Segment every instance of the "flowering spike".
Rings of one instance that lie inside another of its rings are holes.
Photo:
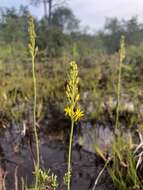
[[[84,115],[83,113],[77,105],[80,97],[78,89],[79,80],[78,73],[77,65],[74,61],[70,63],[70,69],[68,77],[68,82],[66,90],[66,94],[68,102],[68,106],[65,109],[65,115],[71,118],[71,120],[72,120],[76,121],[82,119],[80,118]]]

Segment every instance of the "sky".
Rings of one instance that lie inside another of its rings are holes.
[[[101,30],[104,25],[106,17],[107,18],[117,17],[117,18],[126,20],[131,18],[133,16],[138,16],[138,20],[143,23],[143,0],[68,0],[68,5],[73,11],[75,15],[81,22],[82,29],[83,28],[89,26],[90,31],[96,31]],[[0,7],[12,7],[18,8],[21,4],[24,5],[29,5],[29,0],[0,0]],[[43,15],[43,6],[41,6],[37,8],[35,8],[30,5],[29,9],[32,11],[33,15],[39,18]]]

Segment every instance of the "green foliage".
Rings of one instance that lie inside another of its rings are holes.
[[[19,9],[19,14],[14,8],[10,9],[5,9],[1,14],[0,30],[1,38],[0,36],[0,41],[1,41],[13,46],[15,43],[20,44],[25,44],[26,46],[27,40],[27,17],[28,11],[26,7],[21,6]]]
[[[48,36],[47,38],[48,42],[48,46],[47,48],[48,52],[48,56],[51,57],[60,57],[62,55],[63,51],[63,49],[66,43],[67,43],[67,39],[65,34],[62,32],[60,28],[56,27],[52,26],[54,27],[51,27],[48,31]]]
[[[51,173],[50,169],[48,172],[46,172],[40,169],[36,171],[35,174],[38,178],[38,186],[34,188],[29,188],[26,190],[44,190],[48,188],[48,189],[52,190],[56,190],[56,188],[57,188],[59,184],[58,183],[57,176],[55,174]]]
[[[119,44],[121,36],[123,35],[125,36],[127,45],[138,45],[143,41],[143,37],[142,33],[143,29],[142,25],[139,23],[137,17],[132,17],[132,18],[126,21],[127,20],[121,20],[121,21],[116,18],[106,19],[106,24],[105,22],[104,30],[100,31],[99,34],[100,37],[103,41],[105,47],[107,51],[107,52],[112,53],[118,51],[119,47]]]
[[[113,146],[113,151],[112,155],[113,155],[112,161],[113,159],[113,164],[108,170],[110,175],[117,190],[126,190],[130,189],[131,190],[138,189],[142,189],[142,184],[139,178],[138,173],[136,168],[136,164],[134,156],[130,146],[128,143],[127,144],[123,138],[124,137],[117,137],[116,141]]]
[[[109,53],[113,53],[119,51],[119,44],[121,36],[124,35],[126,39],[127,46],[131,46],[135,47],[139,45],[143,40],[143,29],[142,24],[139,23],[137,17],[133,17],[128,20],[121,20],[121,21],[116,18],[107,19],[103,30],[100,31],[95,34],[91,34],[86,31],[80,30],[79,20],[75,16],[70,8],[63,6],[52,9],[52,14],[48,16],[44,16],[41,20],[34,19],[37,36],[37,44],[40,50],[46,50],[46,55],[50,57],[61,57],[64,53],[68,51],[68,55],[72,55],[72,47],[76,42],[79,55],[79,60],[83,61],[92,57],[96,54],[105,52]],[[27,29],[28,27],[27,22],[27,18],[28,11],[27,7],[21,6],[18,11],[13,8],[9,9],[1,9],[0,30],[0,44],[6,44],[6,46],[10,46],[11,52],[13,54],[18,51],[21,46],[26,45],[28,41]],[[38,6],[40,2],[31,0],[32,2],[36,2]],[[49,1],[43,1],[47,4],[49,4]],[[49,21],[49,16],[50,18],[50,24]]]
[[[70,9],[66,7],[57,7],[59,8],[55,9],[52,15],[52,25],[59,28],[60,29],[64,32],[70,33],[78,30],[78,24],[79,22],[75,17],[71,9]]]

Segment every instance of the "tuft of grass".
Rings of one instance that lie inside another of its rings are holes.
[[[138,175],[138,173],[136,167],[136,163],[133,152],[130,146],[129,147],[129,143],[126,143],[124,139],[122,137],[118,137],[117,141],[114,143],[113,148],[113,156],[112,161],[113,159],[113,164],[109,167],[108,168],[109,173],[114,184],[117,190],[129,190],[127,189],[134,190],[134,189],[138,190],[143,188],[142,184]]]
[[[48,170],[48,172],[43,171],[43,170],[40,169],[38,170],[36,175],[38,176],[38,186],[34,188],[30,188],[27,190],[46,190],[44,189],[56,190],[56,188],[57,188],[59,184],[58,183],[57,176],[54,174],[50,172],[52,171]]]

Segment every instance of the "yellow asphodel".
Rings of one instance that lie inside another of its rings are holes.
[[[76,111],[73,111],[70,107],[66,107],[65,110],[65,115],[70,117],[72,120],[77,121],[81,119],[81,117],[85,116],[84,115],[83,111],[80,110],[80,108],[77,108]]]
[[[65,115],[69,117],[70,117],[70,119],[75,121],[80,120],[83,115],[84,115],[83,113],[78,106],[78,102],[80,98],[80,96],[78,90],[78,85],[79,81],[77,65],[74,61],[70,63],[70,69],[68,77],[68,83],[66,89],[66,93],[68,104],[69,105],[65,108],[64,112],[65,110]]]
[[[66,89],[66,93],[68,105],[67,106],[64,110],[65,111],[65,115],[69,117],[71,121],[71,126],[70,139],[69,146],[68,163],[68,171],[65,175],[66,179],[67,177],[67,182],[68,190],[70,190],[70,184],[72,172],[70,171],[72,170],[71,165],[71,157],[72,147],[73,131],[75,122],[79,121],[84,114],[80,109],[78,106],[78,104],[80,97],[78,89],[79,80],[78,73],[77,65],[74,61],[70,63],[70,70],[68,76],[68,83]]]
[[[80,118],[84,116],[83,110],[82,112],[78,107],[74,113],[74,117],[75,121],[82,119]]]

